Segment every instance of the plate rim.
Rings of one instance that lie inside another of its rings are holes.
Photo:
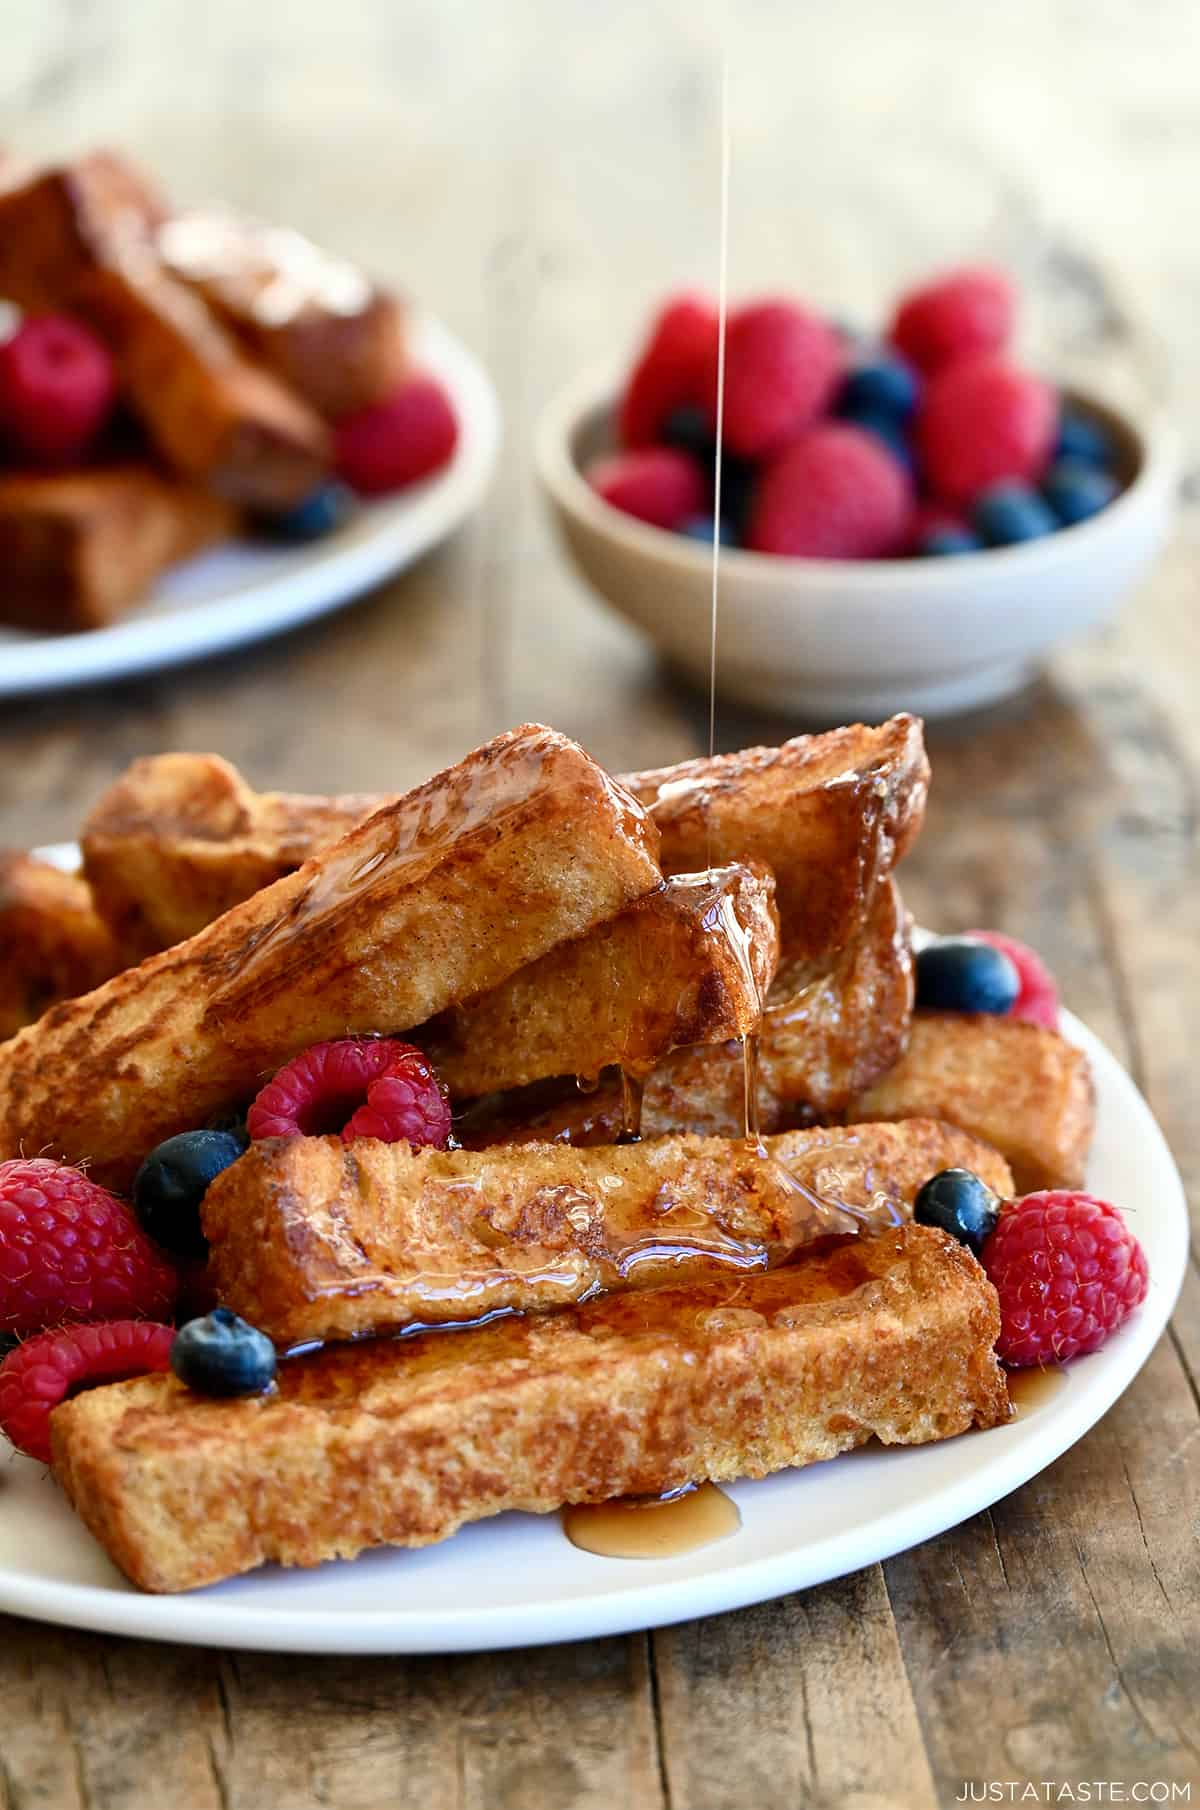
[[[139,610],[104,628],[62,636],[21,635],[0,623],[0,699],[32,697],[62,690],[111,684],[232,652],[283,633],[343,607],[425,555],[468,518],[484,497],[495,466],[501,439],[501,409],[495,386],[480,360],[456,334],[436,316],[422,312],[412,323],[417,358],[442,378],[458,406],[461,434],[451,462],[443,472],[393,497],[366,504],[343,532],[302,549],[280,550],[280,563],[269,575],[248,576],[216,596],[158,616]],[[221,555],[219,546],[195,557],[200,561]],[[183,562],[169,577],[194,562]]]
[[[658,1569],[679,1561],[628,1561],[636,1565],[654,1563],[657,1574],[603,1591],[581,1587],[570,1595],[546,1602],[476,1608],[447,1604],[436,1610],[281,1608],[221,1603],[217,1587],[182,1595],[147,1596],[120,1580],[109,1586],[34,1579],[13,1567],[0,1567],[0,1611],[87,1630],[198,1646],[320,1654],[405,1654],[486,1651],[629,1633],[744,1607],[827,1582],[934,1538],[1026,1484],[1084,1437],[1134,1381],[1165,1332],[1185,1277],[1190,1224],[1184,1187],[1166,1138],[1136,1084],[1106,1044],[1075,1015],[1063,1010],[1062,1027],[1122,1097],[1122,1108],[1137,1120],[1139,1148],[1154,1147],[1154,1168],[1172,1183],[1162,1208],[1168,1260],[1159,1259],[1153,1294],[1107,1349],[1124,1352],[1124,1361],[1098,1371],[1070,1412],[1068,1390],[1061,1407],[989,1432],[997,1444],[977,1465],[891,1513],[885,1535],[869,1521],[794,1547],[671,1580]],[[761,1486],[745,1480],[728,1486],[736,1494]],[[53,850],[60,862],[70,857],[70,844]],[[776,1474],[779,1479],[804,1476],[803,1469]]]

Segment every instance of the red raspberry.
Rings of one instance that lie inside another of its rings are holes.
[[[76,1169],[41,1157],[0,1162],[0,1329],[25,1335],[61,1323],[132,1317],[156,1318],[170,1313],[176,1297],[177,1281],[175,1270],[146,1235],[127,1206]]]
[[[896,552],[906,544],[912,504],[911,486],[903,468],[872,433],[851,425],[830,423],[812,429],[765,469],[758,486],[748,526],[746,545],[758,551],[784,555],[846,559],[879,558]]]
[[[717,314],[706,299],[689,293],[672,298],[657,315],[649,337],[632,370],[618,408],[619,436],[628,448],[654,443],[667,417],[678,407],[703,403],[709,352],[716,342]]]
[[[458,439],[458,423],[450,398],[435,377],[418,374],[410,377],[387,398],[340,420],[335,430],[337,472],[357,491],[368,496],[398,491],[448,464]]]
[[[745,306],[729,314],[726,332],[723,444],[741,458],[760,458],[779,451],[828,408],[841,381],[845,362],[845,346],[833,327],[822,318],[789,301],[767,300]],[[716,424],[718,349],[715,343],[710,351],[705,396],[712,423]]]
[[[51,1411],[71,1394],[90,1386],[168,1370],[170,1349],[175,1336],[175,1328],[145,1320],[120,1319],[70,1329],[44,1332],[18,1345],[0,1365],[0,1427],[18,1451],[49,1464],[51,1456],[49,1425]]]
[[[707,507],[707,484],[697,464],[685,453],[669,447],[653,447],[605,457],[593,463],[586,473],[589,484],[605,501],[623,512],[658,527],[672,530]]]
[[[65,464],[78,460],[103,425],[111,409],[117,389],[113,363],[105,345],[83,325],[68,317],[50,315],[25,320],[0,347],[0,424],[22,453],[39,462]]]
[[[889,334],[892,343],[924,373],[932,373],[961,358],[1003,351],[1011,334],[1016,301],[1009,281],[1001,271],[983,266],[950,272],[900,298]]]
[[[965,933],[969,937],[988,943],[1008,956],[1017,970],[1021,984],[1017,999],[1007,1015],[1054,1030],[1059,1026],[1059,997],[1056,983],[1050,970],[1035,951],[1022,942],[991,930],[978,930]]]
[[[315,1044],[291,1060],[259,1093],[246,1117],[250,1138],[328,1135],[339,1131],[344,1141],[369,1137],[391,1142],[407,1139],[412,1145],[445,1146],[451,1130],[451,1108],[425,1055],[413,1045],[387,1038],[350,1038]]]
[[[1003,479],[1037,483],[1050,458],[1057,434],[1058,402],[1054,389],[1045,381],[993,358],[982,358],[953,364],[929,383],[917,421],[917,443],[926,479],[936,492],[953,502],[970,503],[980,491]]]
[[[998,1223],[982,1248],[981,1261],[999,1296],[1002,1324],[996,1352],[1005,1363],[1015,1366],[1057,1363],[1098,1349],[1142,1301],[1147,1293],[1147,1266],[1144,1253],[1116,1208],[1085,1193],[1052,1190],[1029,1195],[1002,1208]]]

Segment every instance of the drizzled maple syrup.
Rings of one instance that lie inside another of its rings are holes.
[[[1029,1417],[1060,1393],[1066,1385],[1067,1374],[1064,1368],[1058,1367],[1026,1368],[1007,1371],[1008,1391],[1014,1407],[1015,1418],[1022,1419]]]
[[[635,1559],[672,1558],[726,1538],[740,1530],[741,1518],[735,1502],[714,1484],[687,1485],[657,1497],[630,1497],[594,1504],[569,1506],[562,1511],[562,1525],[568,1539],[580,1549],[600,1556]]]

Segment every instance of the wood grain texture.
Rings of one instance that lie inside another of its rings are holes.
[[[11,0],[0,67],[0,131],[34,152],[109,138],[149,157],[183,196],[219,195],[314,231],[420,295],[475,346],[497,377],[507,438],[494,492],[475,523],[408,576],[327,622],[233,659],[108,690],[8,705],[0,717],[0,842],[69,837],[96,794],[136,753],[217,748],[261,785],[330,791],[404,786],[522,717],[553,721],[621,769],[670,761],[703,747],[706,705],[669,684],[639,640],[592,601],[552,547],[530,474],[530,428],[543,401],[583,366],[615,361],[661,290],[715,277],[717,45],[730,46],[734,136],[732,287],[797,287],[848,316],[869,320],[895,285],[931,264],[981,253],[1003,257],[1027,284],[1026,343],[1059,370],[1156,396],[1169,373],[1185,430],[1200,404],[1200,340],[1192,327],[1200,257],[1187,226],[1200,178],[1194,90],[1200,19],[1186,0],[1141,7],[849,0],[832,9],[619,0],[601,11],[549,0],[343,1],[211,0],[200,16],[183,0]],[[0,1649],[0,1807],[4,1810],[130,1810],[173,1800],[203,1810],[389,1810],[398,1803],[502,1810],[924,1809],[953,1803],[967,1781],[1199,1780],[1200,1280],[1192,1269],[1172,1329],[1131,1391],[1077,1449],[989,1513],[886,1565],[782,1602],[656,1634],[555,1649],[443,1660],[313,1660],[164,1648],[7,1621]],[[930,824],[905,873],[907,898],[923,920],[949,929],[989,922],[1037,942],[1058,969],[1068,998],[1131,1067],[1163,1123],[1200,1210],[1194,1031],[1200,1017],[1198,480],[1191,478],[1173,552],[1113,631],[1058,656],[1028,697],[979,721],[936,730]],[[721,745],[778,738],[803,726],[723,710]]]

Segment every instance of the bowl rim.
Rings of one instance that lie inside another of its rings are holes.
[[[1114,500],[1087,520],[1032,541],[1001,547],[988,547],[954,558],[910,558],[847,560],[773,554],[742,548],[721,547],[721,571],[733,579],[771,589],[810,578],[866,595],[884,586],[898,592],[944,590],[947,601],[961,599],[965,560],[983,578],[1018,577],[1021,572],[1085,560],[1154,494],[1172,486],[1179,462],[1178,431],[1164,411],[1138,417],[1095,392],[1073,383],[1059,386],[1072,400],[1118,422],[1140,451],[1139,466],[1134,478]],[[585,479],[572,453],[572,440],[587,417],[613,409],[620,383],[610,369],[593,369],[562,387],[541,410],[534,432],[534,457],[540,483],[557,505],[599,535],[626,543],[630,551],[675,566],[681,574],[711,575],[712,543],[696,541],[622,513],[597,495]]]

